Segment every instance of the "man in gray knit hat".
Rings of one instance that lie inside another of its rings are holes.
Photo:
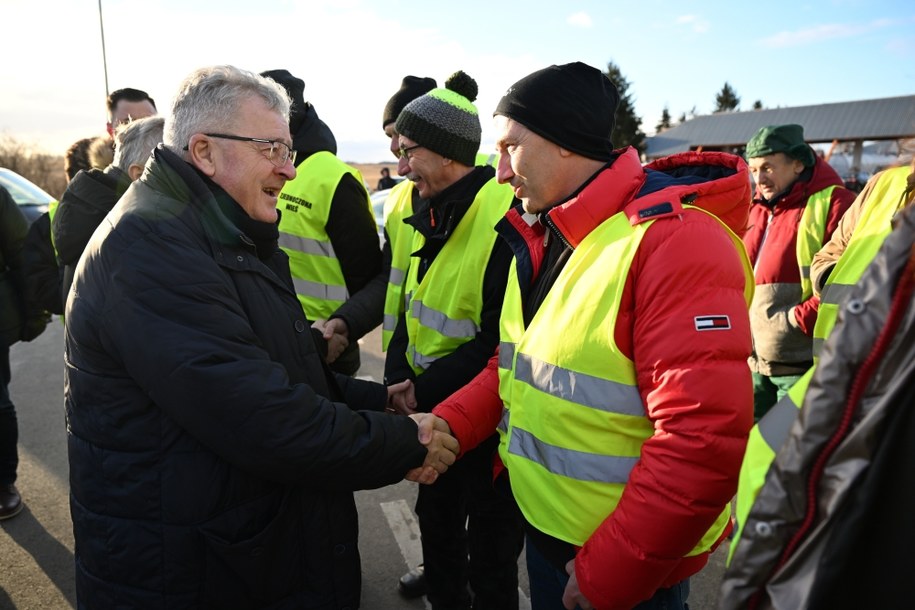
[[[430,411],[436,404],[472,380],[485,367],[499,340],[498,325],[511,255],[509,245],[498,239],[493,227],[515,201],[510,186],[498,184],[493,167],[475,165],[481,134],[479,116],[472,102],[477,96],[477,82],[461,71],[448,78],[444,88],[436,88],[406,105],[396,118],[401,165],[408,164],[407,176],[421,197],[401,224],[412,246],[407,252],[406,274],[394,294],[406,307],[399,315],[388,348],[385,366],[386,385],[412,379],[410,390],[393,397],[393,409],[402,415]],[[422,537],[427,595],[433,609],[502,609],[518,607],[517,562],[523,543],[522,521],[509,493],[502,493],[492,487],[491,465],[498,438],[495,434],[458,462],[453,476],[441,476],[435,484],[420,488],[416,508]]]

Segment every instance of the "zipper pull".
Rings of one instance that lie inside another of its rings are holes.
[[[434,210],[430,205],[430,217],[431,227],[435,227],[436,225],[434,215]]]

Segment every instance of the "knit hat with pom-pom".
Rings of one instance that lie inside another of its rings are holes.
[[[448,77],[444,88],[436,88],[406,105],[397,118],[395,126],[398,133],[414,141],[418,144],[443,156],[468,166],[474,166],[481,139],[481,126],[477,110],[472,103],[477,97],[478,89],[476,81],[461,70]]]

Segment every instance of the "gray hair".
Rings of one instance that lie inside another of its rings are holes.
[[[114,134],[115,146],[115,151],[112,165],[126,172],[130,166],[135,164],[143,166],[158,143],[162,141],[165,117],[157,116],[151,116],[134,120],[118,128]]]
[[[269,108],[280,113],[288,125],[291,101],[284,88],[271,79],[230,65],[203,67],[191,73],[181,84],[172,104],[171,115],[166,119],[163,142],[168,149],[186,158],[185,148],[193,134],[224,130],[226,123],[230,124],[237,113],[241,102],[253,96],[257,96],[264,100]]]

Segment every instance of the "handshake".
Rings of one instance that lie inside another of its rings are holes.
[[[404,478],[408,480],[424,484],[431,484],[435,482],[440,474],[446,472],[448,467],[454,463],[460,450],[458,441],[451,435],[449,426],[444,420],[430,413],[416,413],[408,416],[416,422],[419,430],[419,440],[427,449],[427,455],[422,466],[408,471]]]
[[[460,450],[458,441],[451,435],[450,427],[444,420],[430,413],[417,412],[413,385],[410,379],[402,382],[388,386],[388,400],[387,413],[406,415],[415,421],[419,429],[419,440],[427,449],[427,455],[423,465],[408,472],[405,477],[408,480],[425,484],[431,484],[453,464]]]

